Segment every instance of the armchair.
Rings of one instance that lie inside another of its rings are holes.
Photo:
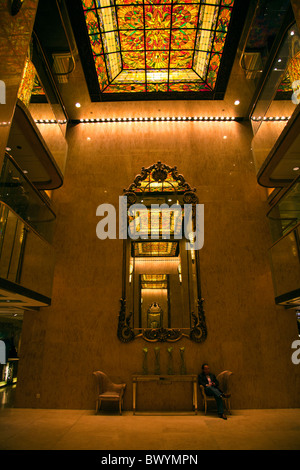
[[[230,371],[224,371],[219,374],[216,377],[219,382],[219,387],[222,392],[227,396],[223,398],[225,405],[226,410],[231,414],[231,406],[230,399],[231,395],[230,388],[230,378],[233,373]],[[204,407],[205,413],[206,415],[207,409],[207,402],[210,401],[214,401],[215,403],[215,398],[210,396],[206,396],[204,388],[203,385],[200,385],[200,388],[203,400]]]
[[[119,409],[120,415],[122,414],[123,398],[124,392],[127,384],[117,384],[113,383],[105,373],[100,371],[96,371],[92,373],[96,379],[97,392],[96,407],[96,414],[100,410],[102,401],[118,401],[119,405]]]

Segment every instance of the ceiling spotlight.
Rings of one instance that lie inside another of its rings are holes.
[[[23,170],[23,171],[24,174],[28,174],[28,171],[27,170]]]
[[[78,101],[75,105],[75,107],[80,108],[81,106],[81,105]]]
[[[238,101],[237,99],[234,103],[234,105],[239,105],[240,103],[239,99]]]
[[[89,137],[87,137],[87,140],[90,141],[92,139]]]
[[[6,147],[6,151],[9,152],[11,151],[11,148],[10,147]]]
[[[227,136],[225,135],[224,134],[223,139],[227,139]]]
[[[300,167],[295,167],[294,166],[293,171],[298,171],[300,168]]]
[[[291,31],[290,35],[292,36],[296,33],[294,31]]]

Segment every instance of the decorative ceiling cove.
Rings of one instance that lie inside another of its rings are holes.
[[[189,98],[222,99],[225,91],[244,17],[249,0],[74,0],[68,0],[69,11],[77,41],[92,101],[134,99],[184,99]]]

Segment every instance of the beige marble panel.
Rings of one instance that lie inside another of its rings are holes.
[[[0,104],[0,165],[2,166],[3,157],[9,134],[10,127],[17,98],[17,95],[23,72],[24,65],[27,54],[38,2],[38,0],[27,0],[18,14],[12,17],[10,13],[10,2],[4,0],[0,0],[0,41],[1,45],[0,52],[0,80],[4,81],[6,88],[6,104]]]

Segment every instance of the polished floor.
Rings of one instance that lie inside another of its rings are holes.
[[[237,410],[225,421],[218,418],[214,410],[210,410],[206,416],[200,411],[198,415],[188,414],[169,414],[141,413],[134,416],[131,412],[126,412],[121,416],[114,414],[95,414],[90,410],[21,409],[10,407],[14,405],[7,398],[6,405],[1,391],[2,403],[0,414],[0,450],[211,450],[300,450],[300,409],[254,410]],[[13,388],[5,392],[13,394]]]

